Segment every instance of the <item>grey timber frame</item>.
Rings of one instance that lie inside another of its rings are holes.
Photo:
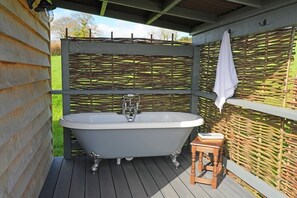
[[[62,90],[68,91],[70,90],[69,79],[69,42],[66,41],[68,40],[62,40],[61,43],[62,49],[61,47],[62,53]],[[64,156],[66,159],[70,159],[71,157],[71,149],[72,151],[71,144],[71,134],[70,129],[66,128],[63,128],[64,149]],[[70,113],[70,95],[66,94],[62,94],[63,106],[63,115],[66,115]]]
[[[133,43],[134,44],[114,43],[93,42],[85,41],[79,41],[68,39],[61,39],[62,51],[62,90],[53,90],[51,94],[62,94],[63,102],[63,115],[69,114],[71,113],[70,104],[70,96],[80,94],[97,94],[110,95],[117,94],[122,95],[131,93],[138,94],[156,94],[160,95],[169,94],[191,94],[190,86],[188,90],[155,90],[133,89],[111,90],[71,90],[69,82],[69,54],[76,53],[101,54],[126,55],[163,56],[184,56],[194,58],[192,68],[196,71],[192,77],[192,86],[196,91],[197,87],[197,80],[199,65],[199,56],[200,48],[191,46],[192,45],[184,46],[158,45],[141,44]],[[76,147],[71,141],[71,131],[66,128],[63,129],[64,145],[64,155],[65,159],[70,159],[72,148]],[[189,103],[192,104],[189,109],[193,113],[197,113],[197,97],[191,97]]]

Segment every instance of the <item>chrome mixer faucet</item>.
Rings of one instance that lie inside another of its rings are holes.
[[[140,101],[140,97],[139,95],[131,94],[127,94],[122,97],[122,114],[126,116],[128,122],[132,122],[134,121],[138,111]]]

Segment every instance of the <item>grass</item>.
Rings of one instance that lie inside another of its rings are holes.
[[[63,132],[62,128],[59,124],[59,120],[62,115],[62,95],[57,95],[53,94],[52,97],[52,101],[53,123],[52,127],[53,131],[53,139],[54,155],[57,156],[63,156]],[[61,70],[61,56],[52,56],[51,58],[52,68],[51,66],[52,84],[52,90],[61,90],[62,88],[62,82],[61,77],[62,79]]]

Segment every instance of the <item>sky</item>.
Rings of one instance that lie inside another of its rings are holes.
[[[126,37],[130,38],[132,33],[135,38],[150,38],[150,36],[148,32],[154,32],[161,28],[159,28],[151,26],[120,20],[100,16],[96,15],[92,15],[94,19],[94,24],[96,27],[100,32],[100,36],[105,37],[110,37],[112,31],[114,37]],[[80,13],[78,12],[64,9],[58,8],[54,10],[54,20],[64,16],[71,16],[69,15]],[[178,37],[187,36],[190,34],[182,32],[177,32]],[[52,40],[58,40],[57,36],[52,32],[51,36]]]

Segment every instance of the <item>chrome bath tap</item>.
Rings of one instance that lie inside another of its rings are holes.
[[[134,121],[137,114],[140,101],[140,96],[138,95],[131,94],[127,94],[122,97],[122,114],[126,116],[128,122],[132,122]]]

